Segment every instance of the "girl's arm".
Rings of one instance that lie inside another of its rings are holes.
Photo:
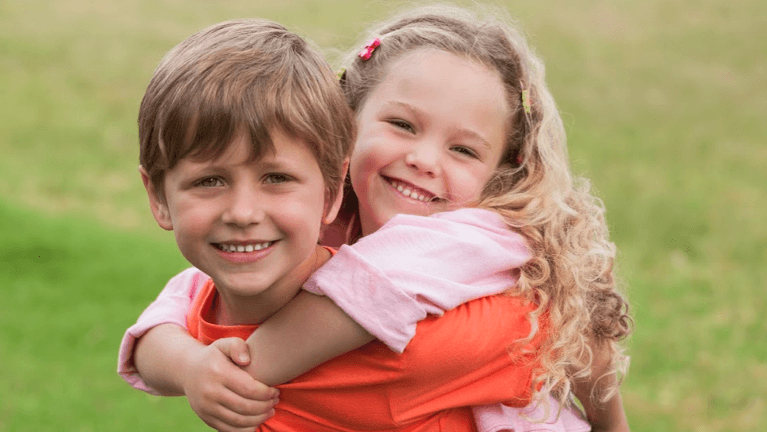
[[[258,328],[248,340],[252,361],[246,370],[257,379],[269,385],[279,384],[295,377],[332,358],[363,345],[376,337],[396,352],[402,352],[415,333],[416,324],[429,314],[440,315],[444,312],[470,300],[508,290],[516,281],[516,269],[529,259],[529,253],[521,236],[509,230],[499,216],[492,212],[476,209],[464,209],[431,217],[398,215],[379,230],[351,246],[343,246],[336,255],[310,278],[303,288],[326,297],[302,293]]]
[[[146,382],[136,368],[135,346],[140,339],[154,328],[160,325],[167,324],[180,330],[186,328],[186,314],[189,309],[196,290],[210,278],[196,268],[189,268],[171,279],[153,303],[141,314],[136,323],[127,329],[121,343],[118,358],[118,372],[123,379],[135,388],[154,394],[160,394],[151,382]]]
[[[248,363],[249,359],[246,345],[243,340],[235,338],[220,339],[209,346],[204,345],[190,336],[186,329],[186,317],[196,292],[209,278],[197,269],[191,268],[172,278],[155,301],[142,313],[137,322],[127,330],[120,348],[118,370],[123,378],[136,388],[155,394],[170,396],[186,395],[192,408],[202,420],[212,428],[222,431],[234,431],[256,427],[273,414],[272,408],[277,402],[278,391],[254,380],[239,367]]]
[[[337,356],[357,348],[375,339],[374,337],[352,319],[329,298],[312,294],[308,292],[301,292],[278,312],[265,321],[247,340],[251,361],[244,369],[253,377],[265,384],[273,386],[284,383]]]
[[[278,391],[252,379],[235,361],[242,365],[248,364],[247,347],[242,339],[234,338],[220,339],[207,346],[194,339],[181,327],[169,323],[152,328],[136,344],[136,366],[144,378],[159,394],[167,396],[186,396],[192,409],[211,428],[221,431],[238,431],[242,428],[255,428],[274,414],[273,407],[278,403]]]

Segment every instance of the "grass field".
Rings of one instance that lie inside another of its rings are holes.
[[[569,1],[501,2],[521,22],[547,63],[548,79],[567,125],[574,170],[590,177],[607,206],[612,235],[620,251],[618,272],[627,287],[637,325],[629,344],[633,362],[622,392],[633,431],[767,431],[767,304],[767,129],[762,121],[767,112],[767,5],[762,0],[724,1]],[[186,2],[174,0],[108,2],[89,0],[3,0],[0,7],[0,291],[0,431],[207,430],[180,398],[158,399],[130,389],[114,372],[119,338],[168,278],[185,267],[171,236],[153,225],[137,172],[137,109],[152,70],[166,51],[194,31],[224,19],[252,16],[271,18],[312,39],[327,52],[350,47],[367,22],[384,17],[403,2],[313,1]]]

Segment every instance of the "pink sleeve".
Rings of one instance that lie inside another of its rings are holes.
[[[557,401],[549,397],[550,410],[548,416],[543,405],[529,405],[523,408],[513,408],[500,404],[472,407],[478,432],[588,432],[592,429],[581,413],[571,409],[563,409],[558,414],[559,405]]]
[[[117,370],[119,375],[134,388],[153,394],[158,394],[141,379],[134,365],[133,353],[136,341],[151,328],[162,324],[171,323],[186,328],[186,315],[196,292],[209,278],[206,274],[195,268],[190,268],[183,271],[171,279],[154,302],[149,305],[142,313],[135,324],[126,330],[119,349]]]
[[[329,297],[360,325],[396,352],[402,352],[415,333],[416,324],[429,314],[440,315],[444,312],[470,300],[506,291],[516,284],[519,267],[529,260],[530,253],[522,236],[511,230],[496,213],[479,209],[463,209],[427,217],[398,214],[376,232],[365,237],[353,245],[342,246],[334,257],[311,277],[304,287],[308,291]]]

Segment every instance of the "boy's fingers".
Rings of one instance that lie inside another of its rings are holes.
[[[250,362],[250,354],[246,342],[242,339],[234,337],[216,340],[214,343],[219,350],[236,364],[240,366],[247,366]]]

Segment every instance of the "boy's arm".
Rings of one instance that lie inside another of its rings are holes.
[[[573,392],[582,404],[594,432],[629,432],[629,427],[625,412],[619,390],[607,402],[600,402],[600,398],[608,389],[618,385],[616,373],[607,373],[611,367],[611,356],[605,344],[591,344],[593,358],[592,363],[592,372],[589,378],[582,380],[575,380]]]
[[[414,334],[416,324],[428,314],[439,314],[472,299],[502,292],[512,287],[516,280],[513,270],[526,262],[530,255],[520,235],[509,230],[498,216],[488,211],[472,209],[442,214],[438,217],[398,216],[376,232],[364,238],[352,246],[345,246],[326,264],[311,277],[304,289],[327,297],[302,293],[258,328],[248,340],[252,361],[246,370],[256,379],[270,385],[282,383],[332,358],[363,345],[376,337],[397,352],[402,352]]]

